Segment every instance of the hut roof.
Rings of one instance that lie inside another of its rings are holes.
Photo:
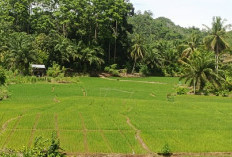
[[[31,67],[37,69],[45,69],[46,68],[45,65],[40,65],[32,64]]]

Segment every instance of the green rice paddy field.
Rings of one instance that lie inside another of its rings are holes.
[[[73,84],[24,84],[10,85],[9,87],[11,94],[10,98],[0,102],[0,149],[8,148],[19,149],[25,146],[31,146],[34,140],[37,136],[50,137],[52,132],[56,130],[62,147],[66,152],[81,153],[103,153],[144,154],[161,151],[162,147],[167,143],[170,147],[172,152],[232,152],[232,98],[227,98],[208,96],[176,96],[173,101],[167,101],[167,94],[174,92],[175,85],[179,83],[178,78],[120,78],[120,81],[116,78],[105,79],[99,78],[81,77],[79,83]]]

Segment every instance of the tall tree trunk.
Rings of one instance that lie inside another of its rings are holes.
[[[65,24],[63,24],[63,34],[65,38],[66,36],[66,31]]]
[[[216,57],[216,72],[218,75],[218,71],[219,61],[219,48],[217,43]]]
[[[111,47],[110,42],[109,40],[109,44],[108,55],[109,53],[108,59],[109,64],[110,63],[111,51]]]
[[[136,60],[135,58],[134,64],[132,69],[132,73],[133,75],[135,68],[136,64]]]
[[[98,24],[96,24],[95,29],[95,40],[97,40],[97,34]]]
[[[194,77],[193,87],[194,89],[194,94],[196,94],[196,81]]]
[[[116,60],[117,46],[117,31],[118,33],[117,28],[118,30],[117,26],[118,28],[117,19],[116,21],[115,34],[115,42],[114,55],[114,64]]]

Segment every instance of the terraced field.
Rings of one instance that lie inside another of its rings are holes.
[[[175,97],[173,102],[167,101],[167,94],[174,92],[174,86],[179,83],[178,78],[119,78],[93,78],[83,77],[78,84],[19,84],[10,86],[11,98],[7,100],[0,102],[0,149],[8,148],[17,149],[27,146],[31,146],[35,138],[40,135],[49,138],[52,132],[56,131],[61,143],[62,148],[67,152],[71,154],[78,153],[111,153],[134,154],[145,154],[159,152],[167,142],[173,152],[232,152],[232,99],[228,98],[204,96],[179,96]]]

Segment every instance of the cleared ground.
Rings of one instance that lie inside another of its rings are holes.
[[[0,102],[0,149],[9,148],[16,149],[31,145],[36,137],[41,135],[48,138],[50,137],[52,132],[56,130],[60,139],[62,148],[67,152],[72,153],[112,153],[135,154],[145,154],[155,152],[160,152],[163,146],[167,143],[170,147],[172,152],[232,152],[232,99],[228,98],[204,96],[179,96],[174,98],[174,101],[167,101],[167,93],[173,93],[175,85],[179,83],[178,78],[118,78],[93,78],[83,77],[78,84],[22,84],[10,86],[11,98],[7,100]]]

